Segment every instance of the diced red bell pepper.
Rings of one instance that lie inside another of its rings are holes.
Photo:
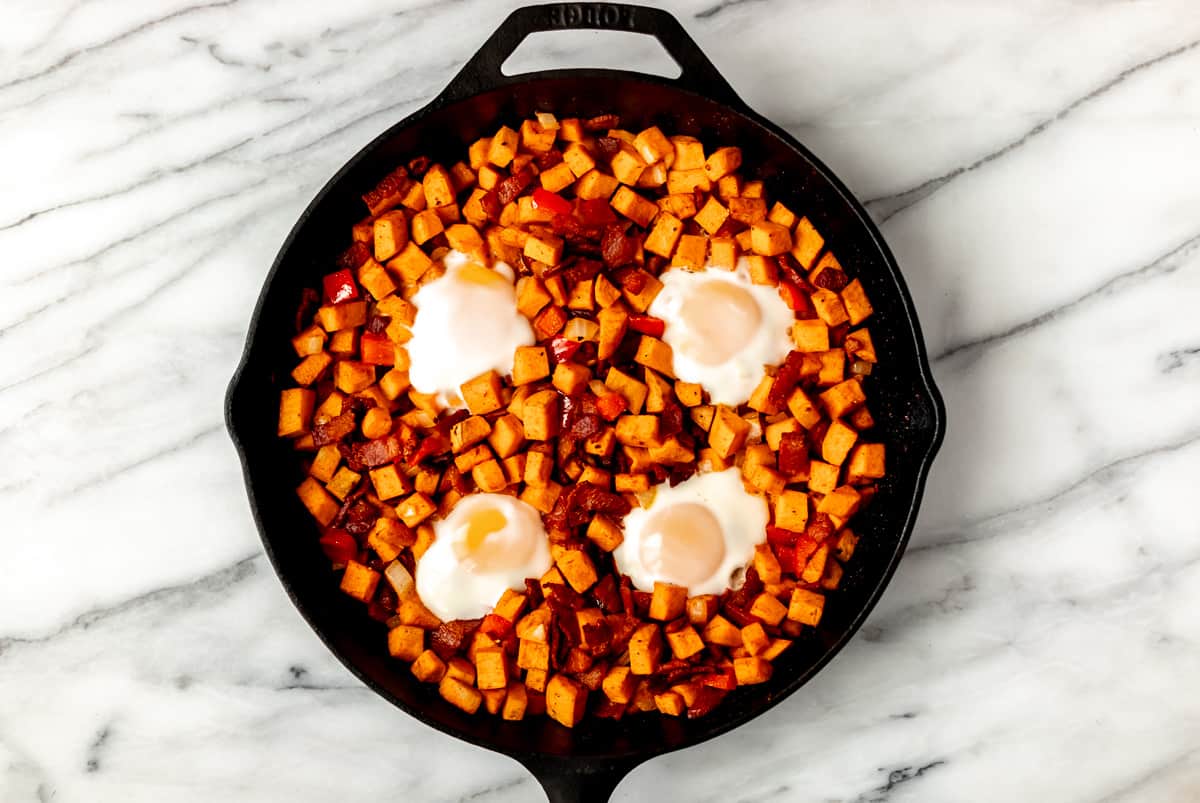
[[[550,345],[555,364],[570,360],[579,350],[581,346],[580,342],[559,336],[552,339]]]
[[[737,686],[736,676],[732,667],[721,667],[714,673],[703,676],[701,679],[702,684],[709,687],[726,690],[734,690]]]
[[[355,558],[358,552],[358,545],[354,538],[345,530],[337,529],[330,529],[321,536],[319,542],[325,554],[333,563],[344,564]]]
[[[349,269],[341,269],[323,277],[323,285],[326,301],[330,304],[337,304],[354,300],[359,298],[359,290],[352,273]]]
[[[584,225],[591,226],[598,226],[616,223],[618,218],[606,198],[579,200],[575,214]]]
[[[373,365],[394,365],[395,359],[395,351],[392,342],[386,335],[364,332],[361,337],[360,345],[362,362]]]
[[[613,421],[626,410],[628,406],[625,398],[619,394],[615,393],[611,393],[599,398],[596,404],[597,410],[602,417],[609,421]]]
[[[794,546],[798,539],[802,538],[802,533],[768,524],[766,528],[767,538],[771,545],[775,546],[780,545]]]
[[[440,433],[435,432],[426,437],[420,444],[410,460],[410,465],[418,465],[421,461],[430,456],[441,453],[450,445]]]
[[[801,289],[793,283],[784,280],[779,283],[779,293],[790,309],[794,311],[805,307],[806,303]]]
[[[656,337],[661,337],[665,330],[665,322],[661,319],[655,317],[644,315],[631,315],[628,320],[628,324],[629,328],[640,333]]]
[[[539,186],[532,192],[532,201],[535,208],[545,209],[556,215],[569,215],[573,210],[572,204],[561,196]]]
[[[783,572],[798,575],[803,569],[803,562],[798,561],[796,548],[794,546],[780,545],[774,545],[773,550]]]
[[[801,563],[806,564],[811,555],[817,550],[821,542],[804,533],[797,541],[795,545],[797,564]]]
[[[498,639],[503,640],[512,628],[514,624],[506,618],[497,614],[491,613],[486,615],[480,625],[480,632]]]

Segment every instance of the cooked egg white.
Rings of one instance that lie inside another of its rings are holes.
[[[650,507],[633,509],[624,519],[624,540],[613,553],[618,570],[630,576],[635,588],[651,592],[656,581],[688,587],[690,595],[718,594],[728,588],[740,587],[743,570],[753,558],[755,545],[763,542],[769,517],[766,499],[745,491],[739,469],[731,468],[721,472],[696,474],[673,488],[665,484],[658,486]]]
[[[527,503],[503,494],[472,494],[459,501],[446,518],[435,523],[435,539],[417,563],[415,577],[416,592],[425,606],[444,621],[479,618],[491,611],[506,589],[523,589],[525,578],[542,576],[553,566],[548,539],[539,512]]]
[[[673,348],[675,374],[682,381],[698,383],[707,390],[713,403],[737,406],[748,399],[763,376],[764,366],[782,363],[792,346],[789,331],[795,316],[774,286],[755,285],[751,280],[746,260],[742,258],[734,271],[711,267],[695,272],[678,269],[668,270],[660,276],[663,287],[649,308],[649,313],[666,322],[663,340]]]
[[[529,321],[517,311],[512,270],[502,262],[491,268],[480,265],[462,252],[450,251],[444,259],[446,270],[443,275],[420,288],[412,300],[417,312],[411,331],[413,336],[406,346],[411,361],[409,376],[412,386],[421,393],[436,394],[441,406],[456,409],[464,407],[459,386],[490,369],[504,375],[511,373],[515,349],[536,342]]]

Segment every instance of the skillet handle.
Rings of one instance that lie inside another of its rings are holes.
[[[575,759],[526,756],[518,759],[533,774],[543,788],[550,803],[607,803],[621,780],[642,761],[635,759]]]
[[[530,33],[568,29],[583,29],[638,33],[655,37],[681,69],[680,78],[670,81],[681,88],[729,105],[740,107],[745,104],[674,16],[664,10],[628,4],[593,2],[563,3],[522,7],[511,13],[453,79],[439,97],[440,101],[453,101],[520,81],[520,76],[505,76],[500,67]]]

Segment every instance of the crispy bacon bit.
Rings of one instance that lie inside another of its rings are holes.
[[[373,256],[371,249],[366,246],[366,244],[360,241],[355,241],[350,247],[339,256],[336,262],[338,269],[356,270],[358,268]]]
[[[582,638],[590,647],[592,655],[596,657],[602,656],[610,651],[613,638],[613,631],[607,621],[602,619],[586,625],[582,629]]]
[[[705,716],[713,710],[723,699],[726,692],[720,689],[705,685],[700,688],[693,703],[687,708],[687,718],[693,719]]]
[[[604,266],[601,261],[590,259],[576,259],[570,266],[563,270],[562,274],[564,282],[571,284],[592,279],[602,271]]]
[[[420,442],[419,446],[408,461],[410,465],[417,465],[431,456],[439,454],[450,448],[450,443],[447,437],[438,432],[433,432]]]
[[[614,614],[605,616],[605,621],[611,631],[610,652],[615,653],[625,650],[632,635],[641,623],[637,618],[628,614]]]
[[[320,295],[315,288],[305,287],[301,293],[296,312],[294,327],[296,334],[302,331],[307,327],[307,322],[311,320],[315,311],[320,305]]]
[[[807,440],[804,430],[784,433],[781,439],[778,460],[779,470],[786,475],[793,475],[807,470],[810,463]]]
[[[566,585],[559,583],[547,583],[545,587],[548,591],[546,602],[553,610],[581,610],[586,607],[586,601],[583,596]]]
[[[431,159],[425,155],[421,155],[411,159],[408,163],[408,170],[414,177],[421,178],[428,170],[431,165]]]
[[[515,200],[521,193],[534,180],[534,173],[526,166],[515,174],[500,181],[495,188],[498,200],[502,206]]]
[[[743,608],[730,604],[726,604],[722,610],[723,614],[732,622],[739,627],[745,627],[760,621]]]
[[[603,158],[609,159],[621,150],[621,140],[613,137],[604,136],[596,139],[596,147],[597,155]]]
[[[794,350],[789,352],[784,362],[780,367],[768,393],[767,404],[778,409],[785,407],[789,396],[800,381],[804,359],[804,353]]]
[[[672,398],[666,398],[664,393],[664,408],[660,415],[660,437],[667,438],[682,432],[684,419],[683,408]]]
[[[506,618],[497,614],[489,613],[483,618],[479,630],[485,634],[497,639],[504,639],[513,628],[513,623]]]
[[[847,321],[829,329],[830,347],[834,349],[842,347],[845,339],[850,329],[850,325]]]
[[[541,605],[544,600],[543,592],[539,580],[532,578],[526,578],[525,582],[528,607],[532,609]]]
[[[384,333],[391,320],[389,316],[372,313],[368,320],[366,328],[369,333],[378,335]]]
[[[803,533],[771,525],[768,525],[766,529],[767,539],[772,546],[793,546]]]
[[[482,208],[489,221],[494,222],[499,222],[502,211],[503,205],[500,200],[497,192],[493,189],[486,192],[480,196],[479,201]]]
[[[377,621],[385,622],[395,614],[398,602],[398,598],[394,590],[387,583],[380,583],[375,596],[368,607],[368,615]]]
[[[319,447],[340,441],[355,430],[356,426],[355,414],[348,410],[325,423],[314,424],[312,432],[314,445]]]
[[[615,128],[620,124],[620,116],[610,113],[600,115],[584,120],[582,124],[585,131],[592,133],[604,130]]]
[[[540,170],[544,171],[553,167],[563,161],[563,155],[561,151],[555,148],[538,155],[534,160]]]
[[[705,666],[689,663],[679,660],[671,660],[663,664],[656,673],[649,678],[650,689],[656,692],[661,692],[678,683],[685,682],[696,676],[709,674],[711,669]]]
[[[372,215],[382,211],[379,207],[388,199],[399,194],[410,181],[407,171],[404,167],[400,166],[378,183],[376,187],[362,196]]]
[[[832,520],[827,513],[816,513],[808,523],[805,532],[806,536],[819,543],[828,539],[834,535],[836,528]]]
[[[623,717],[626,711],[626,705],[614,702],[605,696],[601,696],[599,702],[591,709],[595,716],[608,719],[619,720]]]
[[[746,570],[743,582],[740,588],[729,592],[729,602],[736,607],[748,609],[754,599],[763,589],[763,585],[755,567],[751,566]]]
[[[400,442],[394,437],[390,435],[385,437],[351,445],[347,460],[353,470],[358,470],[353,464],[372,468],[394,462],[400,456]]]
[[[642,292],[647,282],[646,274],[634,267],[631,266],[614,272],[614,277],[623,288],[631,293],[636,294]]]
[[[371,530],[379,516],[379,510],[363,496],[357,496],[356,498],[348,499],[344,506],[345,513],[343,526],[346,531],[355,536],[364,536]],[[359,488],[365,488],[365,483],[360,482]]]
[[[828,268],[819,273],[815,278],[813,283],[816,287],[838,292],[845,288],[849,281],[846,273],[838,269]]]
[[[698,469],[697,462],[689,462],[685,463],[677,463],[669,465],[667,480],[671,488],[683,482],[696,473]]]
[[[707,687],[711,687],[720,690],[731,691],[737,687],[736,676],[731,667],[726,668],[721,668],[717,671],[701,678],[701,682]]]
[[[573,528],[587,523],[596,512],[619,518],[627,514],[631,508],[629,502],[622,496],[589,483],[584,482],[573,485],[561,494],[553,510],[545,518],[547,525],[552,527]]]
[[[638,237],[629,234],[629,224],[611,224],[605,227],[601,240],[601,255],[604,262],[611,267],[615,267],[629,264],[635,260],[639,246]],[[633,289],[629,292],[641,292]]]
[[[468,620],[455,620],[444,622],[437,628],[430,633],[430,648],[444,660],[452,656],[460,650],[474,631],[480,627],[483,619],[472,619]]]
[[[579,200],[576,208],[575,214],[583,225],[590,227],[596,227],[618,222],[619,219],[607,200],[603,198]],[[598,233],[595,239],[600,239]]]
[[[638,590],[634,590],[633,595],[633,609],[638,617],[643,619],[648,618],[648,613],[652,597],[650,593]]]
[[[792,258],[788,253],[777,255],[776,260],[779,272],[782,278],[799,286],[803,289],[807,289],[807,284],[802,273],[798,269],[792,261]]]

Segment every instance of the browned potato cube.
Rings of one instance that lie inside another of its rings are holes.
[[[354,394],[364,390],[375,382],[375,366],[357,361],[341,360],[334,365],[333,378],[336,388],[347,394]]]
[[[548,684],[549,674],[547,670],[530,669],[526,671],[525,680],[525,684],[529,692],[537,692],[536,698],[533,694],[529,694],[530,711],[535,714],[541,713],[545,713],[544,697],[543,695]],[[535,700],[541,700],[542,704],[539,708],[534,706]]]
[[[738,685],[751,685],[765,682],[770,679],[773,669],[772,663],[760,657],[741,657],[733,660],[735,675]]]
[[[709,445],[717,455],[723,458],[729,458],[743,446],[750,431],[750,424],[725,405],[720,405],[715,408],[713,421],[709,433]]]
[[[469,714],[475,713],[482,702],[483,696],[480,691],[467,683],[454,677],[447,673],[441,680],[439,684],[439,694],[448,702]]]
[[[746,263],[753,284],[773,286],[778,284],[778,265],[776,260],[757,254],[751,254],[746,257]]]
[[[661,621],[671,621],[683,615],[687,601],[687,589],[683,587],[666,583],[655,582],[648,614],[649,618]]]
[[[821,393],[819,398],[832,418],[840,418],[865,403],[866,397],[858,380],[852,379],[838,384]]]
[[[559,554],[555,564],[572,589],[578,592],[583,593],[597,582],[598,576],[594,565],[587,553],[579,549],[566,549]]]
[[[791,334],[796,350],[803,352],[823,352],[829,350],[829,328],[825,321],[818,319],[796,320],[791,327]]]
[[[617,666],[611,668],[605,676],[602,682],[602,690],[609,699],[616,703],[627,704],[633,699],[637,684],[637,679],[628,666]]]
[[[789,396],[787,404],[790,414],[806,429],[810,429],[821,420],[821,416],[814,403],[801,388],[797,387]]]
[[[751,606],[750,613],[769,625],[778,626],[783,620],[787,614],[788,608],[770,593],[763,592],[756,597]]]
[[[829,547],[823,544],[817,549],[809,559],[808,564],[801,574],[800,578],[804,583],[814,584],[819,582],[824,573],[825,566],[828,558]]]
[[[672,266],[695,271],[700,270],[705,266],[709,238],[699,235],[684,234],[680,238],[678,246],[672,258]]]
[[[646,164],[652,164],[663,160],[669,155],[673,156],[676,148],[657,126],[643,130],[635,138],[633,144],[639,155]]]
[[[623,288],[622,293],[625,300],[631,308],[638,312],[646,312],[653,301],[663,287],[662,283],[658,278],[643,270],[637,270],[643,284],[643,289],[639,292],[635,293]]]
[[[628,315],[626,311],[618,306],[612,305],[601,309],[597,317],[600,329],[598,337],[598,354],[600,359],[609,359],[616,350],[627,329]]]
[[[588,149],[579,143],[573,143],[563,151],[564,162],[576,177],[581,177],[593,169],[596,163]]]
[[[342,458],[336,444],[328,444],[317,451],[309,470],[310,475],[323,482],[329,482],[336,470]]]
[[[373,222],[373,241],[375,261],[385,262],[394,256],[407,245],[409,232],[408,223],[403,210],[394,210],[381,215]]]
[[[517,284],[517,309],[523,315],[531,319],[535,317],[544,307],[552,301],[552,297],[541,280],[533,276],[521,277]]]
[[[727,270],[733,270],[737,262],[738,250],[736,240],[728,237],[715,237],[710,240],[711,251],[709,261],[713,266]]]
[[[341,590],[347,594],[363,602],[368,602],[373,598],[381,577],[380,573],[354,560],[350,560],[346,566],[340,585]]]
[[[710,235],[715,235],[729,217],[729,210],[711,195],[695,217],[696,223]]]
[[[806,492],[794,490],[786,490],[777,497],[775,505],[775,526],[797,532],[803,532],[807,526],[808,514],[808,498]]]
[[[547,643],[521,638],[519,642],[517,664],[519,668],[526,669],[547,670],[549,666],[549,647]]]
[[[682,220],[694,218],[697,212],[696,201],[694,194],[673,194],[658,198],[657,203],[661,211],[669,213]]]
[[[417,245],[422,245],[444,231],[444,225],[440,217],[435,210],[428,209],[417,213],[413,217],[411,223],[411,233],[412,239]]]
[[[667,641],[676,659],[684,660],[704,650],[704,643],[694,628],[690,625],[677,631],[665,634]]]
[[[562,486],[553,481],[549,481],[542,487],[528,486],[520,493],[519,498],[543,513],[550,513],[553,509],[556,502],[562,490]]]
[[[751,227],[751,248],[758,254],[768,256],[776,256],[790,250],[792,243],[789,229],[784,225],[766,220],[755,222]]]
[[[492,428],[487,420],[477,415],[473,415],[453,425],[450,433],[452,450],[456,455],[483,441],[491,434]]]
[[[501,711],[502,719],[509,721],[518,721],[523,719],[527,708],[527,699],[526,686],[518,681],[511,681],[508,686]]]
[[[367,309],[367,304],[366,300],[361,300],[332,305],[321,306],[315,313],[315,320],[326,332],[335,332],[361,326],[366,323]],[[330,351],[336,351],[332,347]]]
[[[766,219],[767,209],[765,202],[761,199],[746,197],[736,197],[728,199],[728,206],[731,218],[747,225],[752,225]]]
[[[397,516],[409,527],[415,527],[435,512],[437,508],[426,495],[419,493],[414,493],[403,501],[396,509]]]
[[[846,322],[848,318],[846,310],[839,295],[829,290],[818,288],[810,297],[819,317],[830,327],[834,327]]]
[[[400,625],[388,631],[388,649],[391,656],[409,662],[416,661],[424,650],[424,630],[417,627],[405,625]]]
[[[716,613],[719,607],[719,598],[715,595],[709,594],[688,598],[686,609],[689,622],[694,625],[705,626]]]
[[[622,415],[616,420],[615,435],[618,442],[627,445],[639,447],[647,447],[659,444],[659,420],[657,416],[651,415]]]
[[[661,693],[654,694],[654,700],[657,710],[664,715],[673,716],[681,716],[685,710],[685,703],[683,697],[677,692],[673,690],[669,690]]]
[[[524,481],[527,485],[534,487],[544,487],[548,484],[554,465],[553,457],[544,451],[530,450],[527,454]]]
[[[770,645],[770,637],[765,631],[763,626],[759,621],[746,626],[741,629],[742,644],[747,653],[751,655],[757,655],[765,650]]]
[[[643,228],[648,227],[658,212],[658,208],[655,203],[646,199],[626,186],[620,186],[616,191],[610,202],[614,210],[631,220]]]
[[[772,207],[768,215],[768,220],[782,225],[790,230],[796,225],[797,217],[793,212],[780,202],[776,202]]]
[[[475,651],[474,660],[476,671],[476,685],[482,690],[506,689],[509,683],[508,668],[503,648],[497,647],[486,647]]]
[[[408,283],[413,283],[420,279],[432,265],[432,261],[418,245],[411,241],[394,257],[387,264],[388,268],[400,275],[401,279]]]
[[[463,399],[469,410],[473,415],[482,415],[499,409],[503,406],[502,397],[502,380],[496,371],[489,371],[463,383],[460,387]]]
[[[616,178],[597,169],[592,169],[580,177],[576,185],[576,196],[583,200],[609,199],[621,184]]]
[[[837,550],[837,557],[844,562],[849,561],[853,555],[858,541],[858,536],[847,528],[842,530],[835,546]]]
[[[631,672],[636,675],[650,675],[657,671],[661,663],[663,647],[658,624],[648,623],[638,628],[631,636],[628,649],[629,653]]]
[[[841,349],[824,352],[818,355],[819,361],[818,384],[822,386],[836,385],[844,380],[845,368],[845,352]]]
[[[375,300],[381,300],[394,292],[398,288],[391,276],[385,268],[372,258],[360,265],[357,274],[357,278],[359,282],[371,295]]]
[[[436,653],[427,649],[422,652],[412,664],[411,671],[421,682],[436,683],[441,681],[445,675],[447,669],[446,665]]]
[[[647,385],[614,367],[610,367],[605,379],[605,386],[610,390],[620,395],[625,399],[629,412],[635,415],[640,413],[646,400],[648,392]]]
[[[820,623],[825,603],[825,597],[817,592],[802,588],[796,588],[792,594],[787,616],[790,620],[814,627]]]
[[[456,467],[462,474],[470,471],[478,465],[487,461],[493,459],[493,454],[487,445],[481,444],[456,456],[454,462]]]
[[[594,294],[596,302],[599,306],[606,309],[612,306],[621,296],[621,290],[615,285],[603,274],[599,274],[595,279],[594,286]]]
[[[742,162],[742,154],[739,147],[722,147],[713,152],[704,163],[704,172],[710,181],[715,181],[737,170]]]
[[[412,546],[415,541],[415,533],[399,520],[381,517],[376,521],[368,535],[367,546],[375,551],[383,561],[389,563],[397,558],[404,548]]]
[[[705,157],[702,143],[694,137],[680,135],[669,138],[674,148],[674,168],[678,170],[694,170],[703,168]]]
[[[548,353],[544,347],[536,346],[523,346],[517,348],[515,352],[512,379],[514,385],[524,385],[548,377],[550,373]]]
[[[696,169],[686,170],[674,169],[667,172],[667,191],[671,194],[677,194],[692,193],[697,190],[708,192],[713,185],[703,169]]]
[[[587,690],[575,681],[560,673],[551,677],[546,688],[546,702],[547,714],[557,722],[568,727],[574,727],[582,718],[586,710]]]
[[[523,251],[524,256],[550,266],[557,265],[561,260],[565,242],[560,238],[547,234],[536,236],[531,235],[526,241]]]
[[[326,332],[319,326],[314,324],[303,331],[292,339],[293,346],[298,356],[303,357],[319,353],[324,349],[326,338]]]
[[[858,509],[862,497],[852,486],[844,485],[825,495],[817,507],[817,511],[842,520],[850,518]]]
[[[857,441],[858,433],[840,421],[835,420],[831,423],[822,443],[821,451],[823,459],[829,463],[840,466],[845,460],[850,450]]]
[[[573,395],[587,384],[591,377],[590,370],[585,366],[572,362],[565,361],[560,363],[555,367],[552,377],[552,385],[565,395]]]
[[[389,464],[370,470],[369,475],[376,494],[382,501],[398,497],[410,490],[411,486],[406,477],[399,472],[395,465]]]
[[[866,480],[881,478],[885,476],[885,445],[880,443],[860,443],[852,450],[847,467],[847,482],[856,484]]]
[[[327,490],[340,500],[344,500],[349,493],[358,483],[362,476],[348,468],[342,467],[327,485]]]
[[[668,212],[664,211],[659,213],[653,227],[645,239],[644,249],[668,259],[672,254],[683,230],[683,224],[681,220]]]
[[[471,469],[471,476],[480,490],[487,493],[497,492],[508,486],[508,480],[503,468],[497,460],[490,459],[475,466]]]
[[[702,631],[702,636],[706,642],[727,647],[741,647],[743,643],[740,629],[719,614],[713,616]]]
[[[277,433],[281,437],[296,437],[308,433],[313,413],[313,408],[315,401],[315,393],[310,390],[299,388],[293,388],[282,391],[280,404]]]
[[[297,489],[297,493],[302,502],[317,522],[323,526],[328,526],[338,512],[340,505],[314,478],[308,477],[303,480]]]
[[[755,546],[754,565],[759,577],[766,585],[778,583],[782,580],[782,569],[776,556],[771,547],[768,543],[762,543]]]
[[[673,355],[671,347],[663,341],[648,335],[641,335],[634,359],[637,363],[670,377],[674,378]]]
[[[813,226],[807,217],[802,217],[796,225],[793,234],[793,245],[791,252],[796,261],[807,270],[812,268],[814,262],[824,243],[824,238]]]
[[[643,473],[619,473],[614,476],[614,490],[620,493],[639,493],[648,491],[650,487],[650,483],[648,475]]]
[[[588,526],[586,532],[587,537],[603,551],[610,552],[617,548],[623,541],[623,533],[619,526],[610,519],[602,514],[595,514]]]
[[[516,155],[519,141],[518,132],[506,126],[502,126],[491,140],[487,152],[487,161],[501,168],[507,167]]]
[[[695,407],[701,404],[702,400],[703,389],[701,385],[697,383],[684,382],[677,380],[674,384],[674,392],[680,403],[687,407]]]
[[[558,422],[558,395],[556,391],[548,389],[532,394],[526,398],[522,410],[521,416],[526,438],[532,440],[547,440],[557,434]]]
[[[505,459],[514,456],[525,442],[524,429],[520,419],[515,415],[510,413],[502,416],[495,421],[489,440],[490,445],[500,459]]]
[[[841,296],[845,310],[852,325],[858,325],[873,313],[873,308],[865,293],[861,283],[858,279],[854,279],[841,291]]]
[[[837,481],[840,470],[839,466],[819,461],[813,460],[810,465],[810,473],[808,484],[811,491],[815,493],[830,493],[837,487]]]

